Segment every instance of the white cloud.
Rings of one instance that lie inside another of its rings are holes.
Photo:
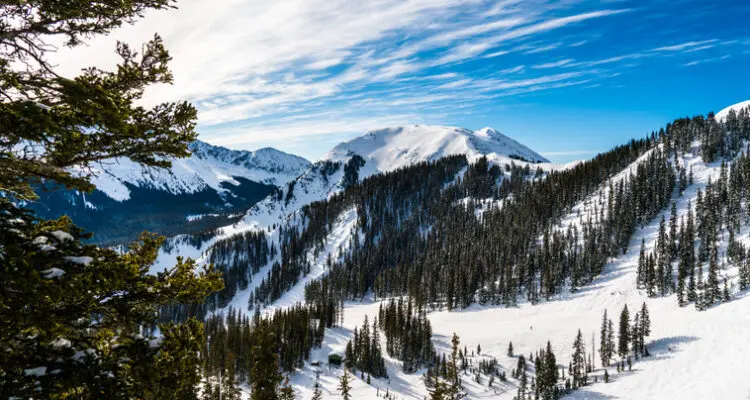
[[[62,49],[55,59],[64,73],[71,74],[82,67],[94,64],[112,67],[117,60],[113,51],[115,39],[137,44],[146,41],[157,31],[162,34],[173,57],[174,85],[160,87],[147,93],[150,103],[181,98],[196,100],[219,95],[249,92],[247,82],[261,76],[291,68],[298,64],[311,69],[321,69],[339,65],[347,61],[350,49],[382,39],[396,29],[419,30],[431,20],[462,6],[476,2],[476,0],[417,0],[405,2],[398,0],[386,0],[371,2],[353,2],[345,0],[282,0],[273,2],[230,0],[209,1],[201,0],[181,0],[177,11],[152,12],[135,25],[123,27],[109,36],[92,40],[87,47],[72,50]]]
[[[548,52],[581,51],[584,45],[600,39],[602,32],[584,23],[630,12],[630,9],[592,9],[594,3],[545,0],[498,0],[490,4],[484,0],[383,0],[361,1],[339,0],[180,0],[176,11],[151,12],[139,23],[116,30],[108,37],[93,39],[85,48],[62,49],[53,57],[63,74],[73,75],[82,67],[93,65],[110,68],[117,62],[113,44],[117,39],[136,45],[150,39],[155,32],[162,34],[173,58],[174,85],[148,89],[145,104],[182,99],[190,100],[198,107],[200,135],[217,143],[233,145],[276,142],[327,134],[340,136],[386,125],[422,122],[451,123],[451,117],[472,112],[472,106],[501,97],[586,84],[615,76],[614,69],[641,58],[678,55],[707,50],[722,44],[717,39],[692,41],[638,50],[597,60],[579,61],[572,58],[550,57]],[[584,35],[556,31],[577,26],[585,31]],[[706,62],[708,58],[684,64],[691,65]],[[467,63],[482,59],[482,66]]]
[[[577,14],[564,17],[548,19],[541,22],[533,23],[509,30],[505,33],[488,37],[469,43],[465,43],[455,47],[450,50],[443,56],[433,63],[436,65],[440,65],[453,62],[460,61],[480,55],[486,50],[490,49],[508,41],[553,30],[584,21],[619,14],[630,11],[629,9],[609,9]]]
[[[717,42],[716,38],[711,40],[695,41],[691,41],[678,44],[674,45],[658,47],[653,49],[652,51],[678,51],[687,50],[699,47],[704,47],[707,45]]]
[[[532,68],[539,69],[547,69],[561,67],[569,64],[575,61],[571,59],[564,59],[558,61],[540,64],[533,66],[532,67]]]

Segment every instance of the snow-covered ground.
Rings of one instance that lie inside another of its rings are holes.
[[[595,358],[597,382],[571,393],[569,399],[747,399],[750,395],[750,380],[745,379],[750,350],[746,343],[750,333],[750,295],[736,292],[736,284],[732,286],[733,300],[699,312],[691,305],[679,308],[675,295],[661,298],[650,298],[636,288],[636,272],[641,240],[645,239],[647,252],[653,250],[661,216],[669,217],[668,208],[646,225],[638,229],[631,239],[627,253],[611,260],[595,280],[575,293],[562,295],[537,305],[523,303],[515,308],[475,306],[459,311],[429,313],[434,332],[433,339],[439,352],[449,350],[451,336],[455,331],[460,337],[462,345],[472,349],[481,344],[483,357],[496,357],[509,376],[518,359],[507,356],[508,343],[512,341],[516,354],[527,355],[538,350],[550,340],[560,366],[567,366],[572,354],[572,344],[578,329],[582,330],[587,349],[591,348],[591,337],[598,350],[600,323],[605,309],[616,325],[622,306],[627,305],[633,315],[645,301],[650,311],[652,332],[647,341],[651,356],[634,363],[632,371],[617,373],[614,366],[609,368],[610,382],[604,384],[602,367],[597,353]],[[421,399],[428,395],[419,373],[403,374],[397,361],[386,358],[390,379],[373,379],[370,386],[354,375],[353,396],[358,399],[373,399],[387,391],[399,399]],[[313,351],[312,361],[325,361],[330,352],[342,354],[355,326],[360,326],[366,314],[371,321],[377,314],[379,302],[370,301],[346,303],[344,326],[327,330],[323,347]],[[303,399],[310,398],[317,370],[325,398],[338,398],[336,387],[342,370],[307,365],[292,378],[295,389]],[[688,155],[679,161],[693,167],[694,183],[677,199],[678,215],[686,213],[689,199],[695,204],[696,190],[704,188],[709,179],[716,180],[720,164],[705,165],[699,157]],[[503,383],[496,380],[493,388],[475,383],[468,374],[463,380],[470,398],[512,399],[516,394],[518,382],[512,378]],[[597,192],[579,204],[560,225],[579,223],[606,194]],[[734,281],[736,268],[728,267],[719,272]],[[612,179],[618,180],[625,176],[625,172]],[[747,236],[748,228],[744,227],[742,237]]]

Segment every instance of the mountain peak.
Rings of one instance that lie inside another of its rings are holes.
[[[549,161],[545,158],[517,141],[512,139],[489,127],[474,131],[465,128],[444,126],[411,125],[405,126],[390,127],[369,131],[364,135],[339,144],[322,159],[334,161],[345,161],[354,154],[362,156],[373,169],[372,173],[389,171],[418,162],[435,160],[449,155],[464,154],[472,160],[484,156],[494,159],[514,159],[535,163]]]
[[[750,107],[750,99],[727,107],[715,114],[715,119],[718,121],[724,120],[728,115],[730,110],[735,110],[733,111],[738,112],[743,109]]]

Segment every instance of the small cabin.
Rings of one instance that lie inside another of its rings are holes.
[[[333,353],[329,354],[328,361],[329,365],[339,366],[341,365],[343,360],[341,356],[341,355]]]

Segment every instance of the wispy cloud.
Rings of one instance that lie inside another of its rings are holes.
[[[532,67],[532,68],[539,69],[547,69],[561,67],[569,64],[575,61],[571,59],[564,59],[558,61],[540,64],[533,66]]]
[[[503,106],[499,99],[580,86],[593,87],[642,61],[673,57],[677,66],[719,61],[726,52],[714,54],[724,46],[744,46],[718,37],[701,37],[655,32],[644,43],[623,39],[622,29],[639,24],[638,17],[650,23],[659,16],[640,4],[634,9],[631,0],[616,2],[533,0],[500,0],[490,3],[484,0],[375,0],[366,2],[343,0],[282,0],[270,2],[257,0],[180,0],[178,11],[150,13],[136,25],[123,27],[108,37],[90,41],[86,47],[73,50],[62,48],[54,57],[64,75],[93,64],[109,68],[115,64],[114,39],[136,44],[148,40],[156,31],[162,34],[173,57],[174,85],[148,89],[145,104],[187,98],[199,107],[199,128],[204,138],[234,146],[284,141],[328,134],[339,137],[382,125],[422,122],[449,123],[483,105]],[[613,38],[622,39],[614,46],[610,44]]]
[[[707,48],[705,47],[718,41],[715,39],[709,39],[711,40],[695,41],[686,42],[674,45],[658,47],[652,50],[657,52],[662,51],[678,51],[689,50],[694,49],[700,47]]]
[[[702,64],[716,62],[728,59],[732,56],[729,55],[723,55],[723,56],[711,58],[707,58],[696,60],[691,61],[684,64],[683,65],[688,67],[697,65]]]

